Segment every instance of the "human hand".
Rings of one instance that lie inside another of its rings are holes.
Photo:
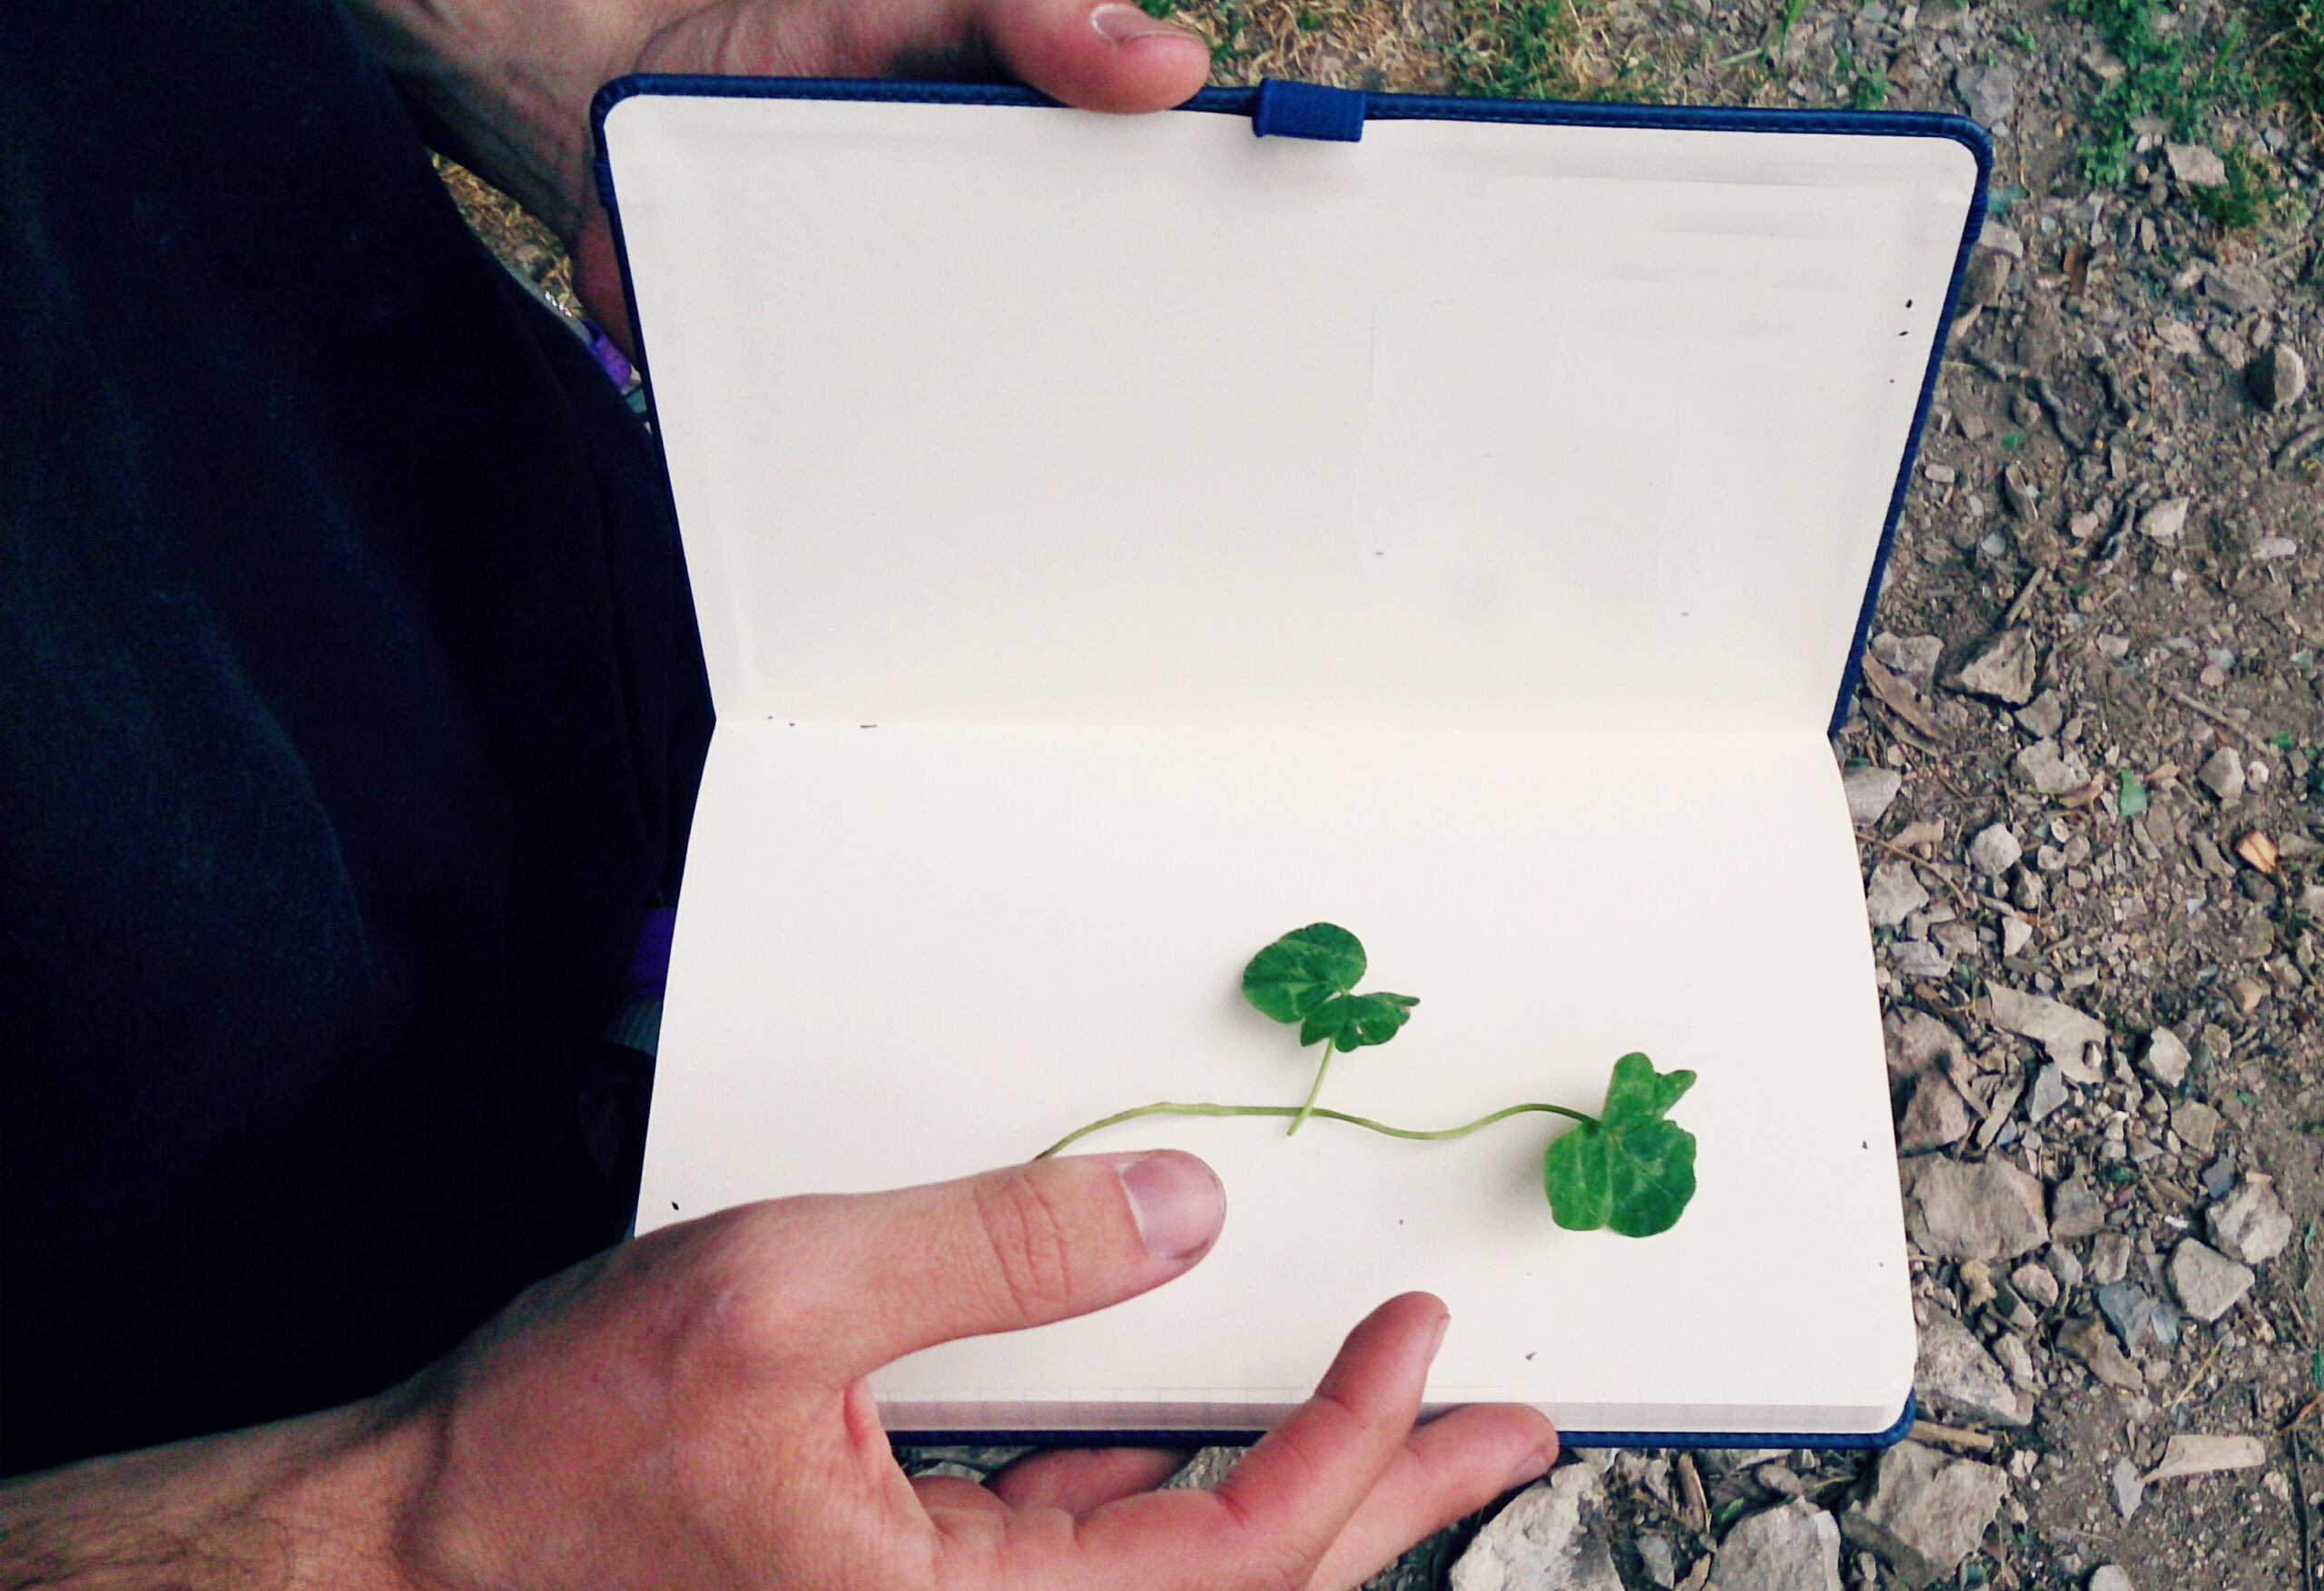
[[[1202,39],[1120,0],[352,0],[353,14],[365,37],[460,143],[457,152],[558,231],[574,255],[577,290],[601,324],[627,345],[631,332],[608,221],[590,180],[589,102],[603,83],[629,73],[925,77],[1012,75],[1072,106],[1121,113],[1161,110],[1188,98],[1204,82],[1210,58]]]

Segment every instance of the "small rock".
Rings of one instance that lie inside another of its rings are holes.
[[[2169,317],[2160,317],[2154,325],[2158,339],[2168,352],[2190,358],[2199,358],[2202,350],[2201,339],[2193,328],[2183,321]]]
[[[2205,294],[2234,314],[2268,313],[2274,309],[2277,299],[2273,287],[2260,271],[2247,267],[2212,266],[2205,272]]]
[[[1873,637],[1870,645],[1875,656],[1893,672],[1911,683],[1925,686],[1932,681],[1943,650],[1943,640],[1934,635],[1901,637],[1884,632]]]
[[[2114,1564],[2101,1565],[2093,1574],[2087,1583],[2086,1591],[2136,1591],[2133,1584],[2127,1573]]]
[[[1986,987],[1993,1019],[1997,1026],[2039,1042],[2070,1081],[2093,1085],[2101,1079],[2085,1056],[2089,1046],[2105,1044],[2109,1032],[2103,1024],[2059,1002],[1989,983]]]
[[[2179,1337],[2179,1321],[2170,1306],[2131,1282],[2119,1281],[2098,1287],[2095,1295],[2101,1312],[2115,1331],[2127,1351],[2136,1356],[2150,1343],[2167,1350],[2175,1347]]]
[[[2246,774],[2240,756],[2233,746],[2223,746],[2211,755],[2197,776],[2221,801],[2232,801],[2244,794],[2247,786]]]
[[[1978,869],[1991,876],[1998,877],[2005,873],[2020,860],[2024,853],[2022,845],[2015,835],[2004,824],[1995,823],[1978,833],[1971,841],[1967,852],[1969,859]]]
[[[1998,1157],[1973,1164],[1938,1156],[1910,1161],[1904,1168],[1907,1224],[1915,1244],[1926,1258],[1958,1260],[2014,1258],[2050,1241],[2040,1182]]]
[[[2299,549],[2299,544],[2292,538],[2281,536],[2263,536],[2254,543],[2250,554],[2252,560],[2260,563],[2273,562],[2296,556]]]
[[[2192,1056],[2174,1031],[2167,1027],[2157,1027],[2152,1032],[2142,1062],[2146,1071],[2167,1086],[2176,1087],[2183,1082]]]
[[[1955,71],[1955,88],[1973,117],[1990,132],[2005,132],[2008,119],[2014,106],[2019,76],[2014,67],[2004,64],[1981,68],[1965,64]],[[2222,169],[2221,182],[2226,181]]]
[[[2222,1117],[2207,1105],[2191,1099],[2174,1102],[2171,1110],[2171,1126],[2189,1153],[2200,1158],[2210,1156],[2213,1151]]]
[[[1870,1492],[1844,1514],[1840,1527],[1849,1541],[1886,1557],[1900,1584],[1916,1588],[1947,1577],[1979,1544],[1999,1510],[2007,1482],[2004,1470],[1965,1458],[1950,1458],[1922,1444],[1906,1439],[1882,1454]]]
[[[1721,1591],[1843,1591],[1839,1571],[1840,1529],[1831,1515],[1805,1501],[1797,1499],[1748,1517],[1737,1523],[1717,1550],[1710,1584]]]
[[[2002,253],[2019,262],[2025,259],[2025,246],[2021,233],[1988,213],[1982,221],[1976,247]]]
[[[2037,1262],[2029,1262],[2011,1272],[2010,1281],[2012,1287],[2023,1297],[2043,1309],[2055,1307],[2063,1293],[2058,1280],[2047,1267]]]
[[[1632,1544],[1651,1583],[1664,1591],[1671,1591],[1676,1584],[1676,1559],[1674,1544],[1669,1537],[1657,1532],[1649,1532],[1637,1535]]]
[[[2004,917],[2002,923],[2002,948],[2004,957],[2015,957],[2024,951],[2035,935],[2033,924],[2020,916]]]
[[[2053,1062],[2043,1066],[2037,1073],[2027,1098],[2026,1109],[2029,1122],[2037,1125],[2067,1102],[2068,1094],[2061,1068]]]
[[[2229,1258],[2247,1265],[2259,1265],[2275,1258],[2290,1243],[2293,1224],[2278,1196],[2270,1178],[2252,1173],[2230,1198],[2207,1212],[2207,1225],[2212,1246]]]
[[[1932,1070],[1920,1075],[1915,1083],[1912,1099],[1898,1130],[1899,1153],[1905,1155],[1921,1154],[1958,1142],[1968,1134],[1971,1125],[1967,1105],[1943,1073]]]
[[[2063,1242],[2093,1235],[2104,1231],[2107,1207],[2084,1175],[2075,1174],[2060,1181],[2052,1195],[2051,1230],[2053,1239]]]
[[[2191,507],[2191,498],[2173,497],[2154,505],[2141,516],[2138,527],[2142,534],[2155,541],[2167,544],[2175,542],[2185,527]]]
[[[1907,916],[1929,905],[1932,898],[1919,882],[1912,864],[1900,859],[1883,862],[1875,869],[1866,885],[1866,898],[1868,918],[1875,927],[1893,927],[1903,922]]]
[[[2065,715],[2063,704],[2054,690],[2044,689],[2014,715],[2017,722],[2030,732],[2042,739],[2053,739],[2063,726]]]
[[[2244,373],[2247,388],[2255,401],[2269,410],[2280,410],[2297,403],[2306,391],[2308,377],[2305,362],[2295,349],[2279,340],[2260,352],[2247,366]]]
[[[2134,1363],[2123,1355],[2109,1328],[2094,1314],[2077,1318],[2059,1333],[2058,1347],[2083,1363],[2100,1380],[2124,1391],[2143,1392],[2145,1382]]]
[[[1452,1569],[1451,1591],[1624,1591],[1612,1560],[1607,1522],[1607,1498],[1596,1470],[1584,1463],[1563,1466],[1523,1492],[1482,1528]]]
[[[2134,1516],[2142,1499],[2144,1480],[2135,1464],[2126,1457],[2117,1459],[2110,1478],[2115,1506],[2122,1517],[2127,1520]]]
[[[1994,698],[2016,706],[2027,703],[2033,695],[2037,660],[2030,632],[2014,628],[1991,640],[1959,673],[1953,681],[1955,689]]]
[[[2058,1279],[2062,1286],[2069,1288],[2080,1285],[2085,1280],[2083,1268],[2073,1251],[2063,1242],[2053,1241],[2045,1256],[2048,1268]],[[2054,1220],[2053,1226],[2053,1240],[2057,1235]]]
[[[2057,741],[2043,739],[2022,749],[2014,761],[2018,774],[2040,792],[2047,794],[2062,794],[2081,789],[2090,781],[2090,769],[2080,754],[2061,749]]]
[[[2171,1437],[2161,1462],[2146,1478],[2147,1482],[2259,1467],[2266,1461],[2266,1449],[2260,1438],[2249,1435],[2220,1435],[2181,1433]]]
[[[2207,1322],[2218,1321],[2239,1302],[2254,1283],[2255,1272],[2194,1239],[2182,1240],[2174,1250],[2169,1266],[2170,1280],[2188,1314]]]
[[[1993,304],[2001,298],[2013,270],[2012,261],[2008,257],[1994,250],[1980,248],[1974,250],[1965,270],[1957,314]]]
[[[1949,977],[1954,968],[1953,959],[1937,945],[1923,939],[1899,939],[1890,943],[1887,948],[1890,961],[1898,972],[1908,978],[1939,980]]]
[[[1949,1068],[1966,1060],[1965,1046],[1953,1029],[1938,1018],[1915,1009],[1898,1014],[1893,1012],[1883,1021],[1891,1085],[1899,1085],[1932,1066]]]
[[[2090,1281],[2102,1287],[2121,1282],[2126,1274],[2132,1242],[2126,1233],[2110,1231],[2098,1234],[2093,1247]]]
[[[2219,1157],[2204,1167],[2199,1177],[2198,1185],[2204,1197],[2215,1199],[2226,1196],[2235,1182],[2235,1169],[2231,1154],[2222,1152]]]
[[[1904,775],[1894,770],[1867,765],[1848,769],[1843,775],[1844,791],[1852,822],[1858,826],[1874,824],[1883,816],[1901,789]]]
[[[1914,1385],[1916,1395],[1976,1419],[2018,1428],[2027,1424],[2033,1412],[2030,1399],[2024,1399],[2013,1388],[2006,1370],[1965,1327],[1949,1314],[1936,1313],[1920,1331]]]
[[[2165,154],[2173,176],[2182,183],[2198,187],[2219,187],[2227,185],[2229,179],[2221,156],[2201,143],[2174,143],[2165,144]]]

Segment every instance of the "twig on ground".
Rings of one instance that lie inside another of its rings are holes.
[[[2256,749],[2264,751],[2275,750],[2269,741],[2222,711],[2208,704],[2165,681],[2155,681],[2156,687],[2172,700],[2240,737]]]

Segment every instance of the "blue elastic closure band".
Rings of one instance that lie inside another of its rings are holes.
[[[1366,97],[1364,93],[1291,81],[1263,79],[1258,86],[1252,113],[1253,132],[1257,137],[1280,136],[1341,142],[1360,142],[1365,119]]]
[[[609,160],[601,154],[593,159],[593,174],[597,195],[604,208],[610,213],[615,210],[615,195],[613,172]]]

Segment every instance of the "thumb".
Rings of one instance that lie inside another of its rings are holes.
[[[1206,1164],[1178,1151],[1037,1161],[962,1180],[876,1194],[793,1200],[767,1208],[782,1228],[770,1254],[792,1353],[832,1384],[845,1384],[909,1352],[959,1338],[1019,1330],[1084,1314],[1136,1296],[1187,1271],[1209,1250],[1224,1220],[1225,1191]]]
[[[1207,44],[1192,31],[1152,16],[1125,0],[976,0],[976,26],[1002,64],[1030,85],[1078,108],[1112,113],[1139,113],[1165,109],[1185,101],[1202,86],[1211,65]]]

